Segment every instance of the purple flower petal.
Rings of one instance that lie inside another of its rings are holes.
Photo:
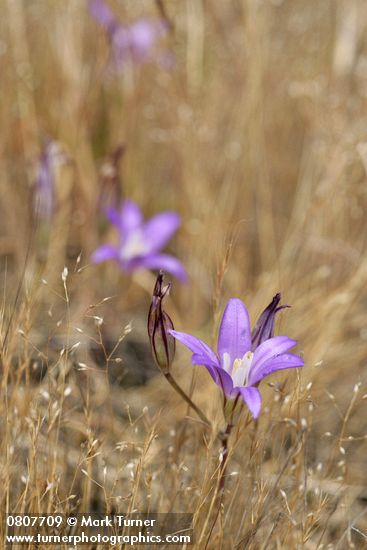
[[[144,62],[149,58],[156,41],[159,36],[160,26],[158,26],[156,21],[145,19],[138,20],[129,27],[129,36],[131,53],[136,62]]]
[[[125,62],[130,61],[137,63],[143,63],[154,59],[155,46],[159,39],[166,34],[168,30],[167,26],[162,20],[156,19],[140,19],[127,26],[124,26],[118,23],[112,28],[112,52],[117,68],[122,68]]]
[[[220,388],[227,397],[230,397],[233,390],[233,382],[229,374],[225,371],[219,366],[214,367],[206,364],[203,361],[204,357],[194,354],[192,357],[192,364],[197,365],[204,366],[207,370],[211,376],[213,380]]]
[[[297,344],[297,341],[291,339],[286,336],[276,336],[264,342],[255,350],[250,372],[258,368],[269,359],[284,353]]]
[[[217,357],[214,351],[206,344],[199,339],[191,335],[184,333],[170,330],[169,333],[191,350],[193,354],[192,357],[192,364],[205,366],[216,384],[220,387],[227,396],[230,396],[233,389],[233,383],[230,375],[221,368]]]
[[[107,218],[110,222],[112,224],[118,227],[119,228],[121,224],[121,218],[120,214],[115,208],[109,207],[104,209],[104,212]]]
[[[295,368],[303,366],[304,362],[302,358],[294,354],[282,354],[276,357],[272,357],[260,365],[256,367],[250,371],[249,382],[250,385],[254,385],[261,381],[265,377],[277,371],[291,368]]]
[[[100,25],[105,28],[106,31],[111,32],[118,26],[118,22],[109,6],[101,0],[89,0],[88,5],[89,10],[91,14]]]
[[[184,282],[187,280],[187,274],[183,266],[179,260],[174,257],[170,255],[164,254],[153,254],[149,256],[143,256],[134,260],[130,262],[130,269],[132,269],[140,267],[144,267],[148,269],[153,269],[166,271],[170,273],[180,280]]]
[[[249,409],[254,419],[257,419],[260,413],[261,409],[262,400],[261,399],[261,395],[258,389],[254,387],[242,387],[234,390],[239,393]]]
[[[219,367],[219,362],[217,357],[215,353],[206,343],[195,337],[189,334],[172,330],[168,332],[173,336],[192,351],[193,355],[192,360],[194,365],[203,365],[213,367]]]
[[[125,200],[122,205],[120,215],[120,228],[123,234],[128,233],[136,229],[141,225],[143,220],[141,211],[135,202],[129,200]]]
[[[223,354],[228,353],[230,357],[230,361],[231,369],[234,360],[238,358],[242,358],[245,353],[251,349],[250,322],[248,312],[244,304],[238,299],[230,299],[223,314],[219,331],[218,344],[218,352],[221,363],[223,362]]]
[[[221,366],[215,368],[216,376],[216,378],[212,377],[216,383],[222,390],[227,397],[230,397],[232,393],[233,389],[233,381],[231,377]]]
[[[92,261],[96,263],[99,263],[108,260],[113,259],[117,259],[118,257],[118,253],[117,248],[111,245],[103,245],[101,246],[95,250],[91,257]]]
[[[162,249],[180,225],[180,217],[174,212],[167,211],[159,214],[153,217],[143,225],[143,235],[144,241],[152,252],[155,252]]]

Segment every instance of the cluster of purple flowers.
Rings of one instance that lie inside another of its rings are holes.
[[[240,299],[229,299],[222,317],[218,338],[217,353],[203,341],[192,335],[174,330],[172,321],[163,308],[163,301],[169,293],[170,285],[163,286],[163,273],[159,273],[153,295],[153,299],[148,318],[148,331],[152,349],[157,365],[164,371],[168,371],[173,359],[174,339],[178,340],[192,352],[192,365],[200,365],[205,367],[214,381],[223,391],[223,410],[225,411],[228,403],[237,404],[238,400],[245,402],[255,420],[259,415],[261,408],[261,397],[258,386],[262,379],[280,370],[304,366],[303,358],[289,352],[298,342],[285,336],[274,336],[274,326],[277,313],[288,306],[280,305],[281,294],[277,293],[261,315],[251,332],[248,310]]]
[[[170,211],[162,212],[145,221],[138,205],[130,200],[124,200],[117,208],[111,207],[105,208],[106,217],[117,230],[118,244],[103,244],[92,254],[92,261],[96,263],[113,260],[125,271],[130,272],[140,269],[160,270],[155,287],[148,320],[148,331],[154,358],[164,374],[170,376],[169,371],[175,353],[175,339],[185,345],[192,353],[192,364],[205,367],[214,381],[222,389],[225,409],[228,402],[244,401],[255,420],[259,416],[261,408],[261,396],[258,386],[264,378],[280,370],[304,366],[303,358],[288,351],[298,342],[286,336],[274,336],[274,326],[277,313],[282,309],[289,306],[280,305],[280,294],[276,294],[251,331],[249,315],[244,303],[236,298],[230,299],[225,308],[219,329],[217,351],[211,349],[205,342],[190,334],[174,330],[172,320],[164,310],[163,302],[169,292],[170,285],[163,286],[163,269],[183,281],[187,280],[187,273],[178,258],[161,252],[180,225],[180,218],[176,212]],[[89,0],[89,11],[107,33],[110,42],[112,61],[119,68],[128,62],[143,63],[154,58],[157,43],[168,31],[167,23],[159,19],[141,19],[129,25],[121,25],[104,0]],[[43,218],[50,219],[55,207],[55,166],[61,159],[59,147],[54,142],[48,141],[40,157],[35,189],[36,209]]]
[[[163,301],[168,294],[170,285],[163,286],[163,274],[160,272],[154,291],[149,317],[148,330],[153,353],[160,368],[163,360],[164,369],[168,370],[173,358],[174,352],[173,337],[192,351],[192,364],[204,366],[217,385],[222,389],[225,401],[242,399],[246,403],[254,418],[258,418],[261,408],[261,397],[258,386],[262,379],[280,370],[304,366],[303,358],[288,352],[298,342],[285,336],[274,336],[274,326],[277,313],[288,306],[280,304],[280,293],[276,294],[251,331],[248,311],[242,301],[234,298],[229,300],[224,311],[219,331],[217,353],[195,336],[174,330],[172,321],[162,308]],[[122,203],[120,210],[110,208],[106,209],[107,218],[117,228],[119,241],[117,245],[105,244],[98,248],[91,257],[94,262],[114,260],[125,270],[130,272],[142,268],[168,271],[179,279],[184,281],[187,277],[185,269],[177,258],[160,252],[180,225],[180,217],[174,212],[163,212],[144,222],[140,209],[134,202],[127,200]],[[162,348],[158,355],[158,347]]]

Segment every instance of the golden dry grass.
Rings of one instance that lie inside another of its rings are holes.
[[[366,236],[367,178],[367,6],[363,0],[169,0],[165,4],[175,30],[166,42],[178,59],[172,72],[147,64],[115,78],[105,78],[104,65],[109,51],[105,38],[81,1],[0,0],[0,202],[1,334],[0,455],[1,511],[61,512],[78,511],[170,511],[195,513],[195,548],[342,550],[367,547],[366,435],[367,245]],[[302,371],[279,374],[262,383],[264,407],[257,425],[244,412],[232,435],[225,496],[214,528],[220,445],[216,436],[223,427],[219,394],[204,370],[190,367],[190,356],[179,345],[174,366],[176,376],[214,423],[210,434],[157,374],[145,385],[126,388],[113,380],[127,367],[134,372],[136,356],[123,345],[146,351],[145,325],[154,274],[121,274],[115,264],[90,265],[90,254],[100,241],[112,238],[97,209],[102,160],[120,144],[128,145],[120,169],[123,193],[139,203],[147,216],[167,208],[179,211],[183,224],[170,248],[184,263],[191,278],[187,287],[175,282],[167,306],[177,329],[193,333],[213,343],[221,310],[229,297],[243,298],[254,320],[278,290],[293,308],[282,314],[277,331],[298,339],[306,364]],[[35,223],[31,206],[35,167],[44,136],[58,140],[69,160],[57,172],[58,207],[51,226]],[[154,1],[109,2],[123,22],[158,12]],[[94,358],[106,359],[100,339],[123,337],[121,350],[106,362],[112,376]],[[60,273],[67,265],[70,272],[64,284]]]

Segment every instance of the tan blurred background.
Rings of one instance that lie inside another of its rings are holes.
[[[367,221],[367,6],[364,0],[168,0],[164,4],[173,28],[162,47],[174,52],[177,61],[171,71],[152,64],[139,65],[127,74],[108,75],[104,70],[109,48],[104,32],[90,15],[84,1],[0,0],[0,264],[5,321],[11,317],[26,258],[25,278],[17,305],[41,341],[46,312],[58,302],[51,290],[63,288],[60,275],[65,264],[72,272],[81,253],[82,272],[71,281],[71,318],[82,327],[85,308],[109,295],[115,297],[102,308],[111,332],[134,318],[142,333],[154,278],[150,273],[131,276],[121,273],[115,263],[88,267],[91,252],[102,242],[113,237],[97,208],[104,160],[121,144],[127,147],[118,169],[123,194],[139,203],[147,217],[167,208],[179,211],[183,224],[168,249],[183,261],[189,274],[188,286],[175,281],[169,308],[178,329],[197,334],[210,342],[220,313],[228,297],[242,297],[254,320],[278,290],[282,292],[284,302],[293,305],[281,318],[278,330],[298,339],[306,361],[302,374],[303,383],[313,381],[314,418],[310,446],[310,463],[317,464],[327,451],[320,443],[323,432],[339,433],[357,383],[363,384],[349,415],[346,433],[361,438],[348,446],[348,481],[352,502],[364,497],[365,481],[366,384],[367,328]],[[50,227],[36,222],[32,213],[32,191],[43,140],[48,137],[59,142],[68,160],[57,172],[58,206]],[[157,4],[152,1],[108,1],[120,22],[131,21],[144,15],[159,15]],[[180,350],[179,357],[188,362],[189,356]],[[48,291],[40,281],[43,277],[48,283]]]

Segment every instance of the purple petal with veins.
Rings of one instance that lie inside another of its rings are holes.
[[[235,388],[234,393],[236,396],[236,391],[238,392],[246,404],[252,415],[254,419],[257,419],[260,413],[261,409],[261,405],[262,401],[260,392],[257,388],[253,387],[242,387],[240,388]]]
[[[248,313],[244,304],[239,299],[230,299],[223,314],[221,324],[219,329],[218,348],[218,352],[221,363],[223,363],[224,354],[228,354],[232,366],[235,358],[242,358],[246,352],[251,349],[250,322]]]
[[[233,383],[230,375],[221,368],[217,357],[214,351],[205,343],[199,339],[189,334],[176,331],[169,331],[172,336],[173,336],[192,351],[192,361],[193,365],[200,365],[205,366],[215,382],[221,387],[225,394],[229,396],[233,389]]]
[[[291,368],[296,368],[304,366],[304,362],[302,358],[294,354],[286,353],[271,358],[266,361],[260,365],[256,365],[250,370],[249,383],[250,385],[254,385],[259,383],[263,378],[272,374],[278,371]]]
[[[263,342],[255,351],[253,358],[252,368],[255,368],[256,365],[262,365],[266,361],[271,358],[286,352],[297,344],[297,341],[291,339],[286,336],[277,336]]]
[[[169,332],[178,340],[191,350],[196,358],[200,358],[203,362],[199,363],[195,362],[195,364],[200,364],[213,367],[219,367],[219,362],[217,357],[214,351],[205,343],[196,337],[182,332],[174,331]]]

